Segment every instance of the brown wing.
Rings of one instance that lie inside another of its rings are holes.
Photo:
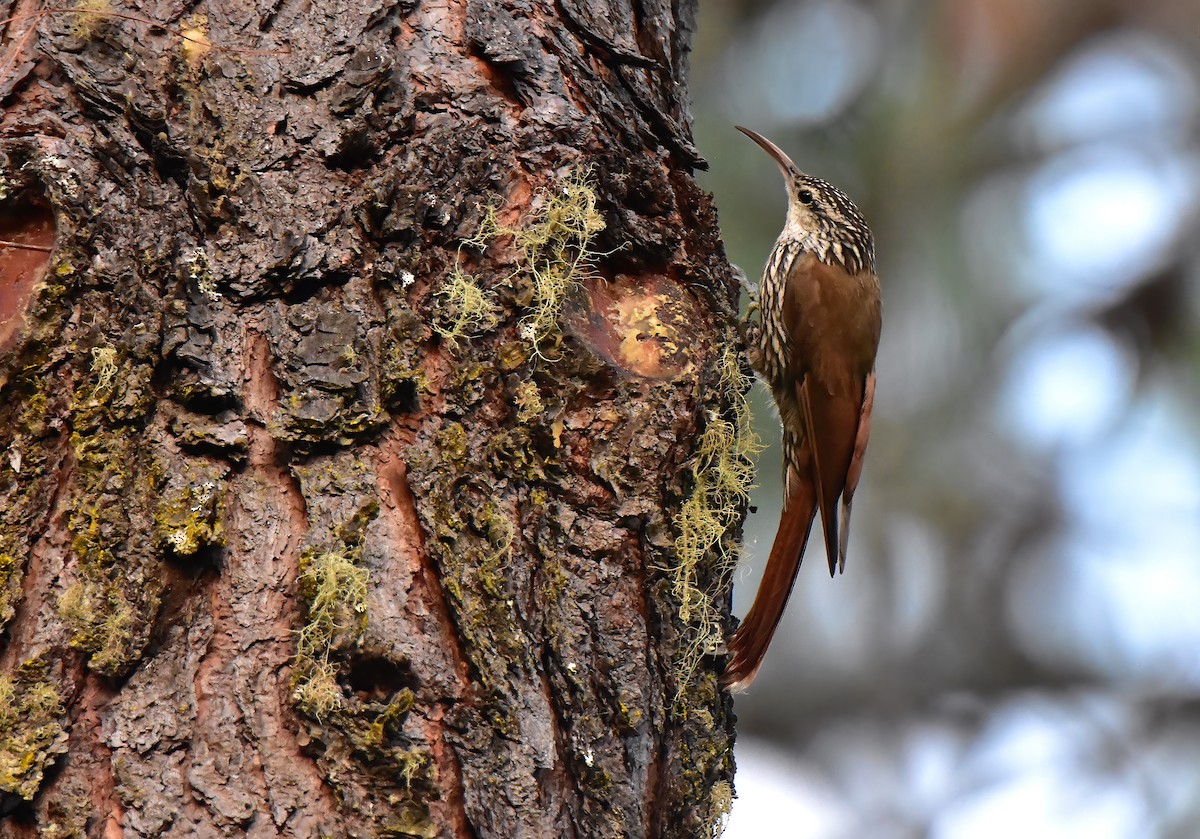
[[[811,442],[813,475],[830,573],[844,565],[844,536],[839,539],[838,502],[848,487],[852,497],[866,443],[866,432],[860,433],[863,418],[869,419],[868,392],[880,330],[879,287],[874,274],[849,274],[841,266],[825,264],[809,253],[795,262],[788,279],[783,312],[793,349],[792,365],[798,373],[795,395],[803,436]],[[858,467],[851,479],[856,456]]]

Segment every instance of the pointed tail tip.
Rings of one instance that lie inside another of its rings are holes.
[[[724,670],[719,679],[720,686],[724,689],[733,692],[742,692],[748,689],[760,670],[766,649],[754,650],[749,649],[748,637],[742,631],[747,625],[743,625],[728,642],[729,657]]]
[[[841,553],[840,547],[841,541],[836,521],[825,532],[825,546],[828,565],[832,577],[835,575],[840,563]]]
[[[735,657],[727,666],[719,681],[721,688],[730,692],[739,693],[746,691],[754,680],[758,672],[757,665],[747,672],[744,661],[739,660]]]
[[[731,693],[744,693],[749,687],[751,680],[739,679],[728,681],[723,677],[720,683],[722,689]]]

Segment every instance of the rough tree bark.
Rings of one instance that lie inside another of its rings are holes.
[[[732,714],[716,683],[717,645],[728,611],[728,554],[742,515],[747,446],[732,322],[736,294],[709,197],[697,187],[684,84],[693,2],[434,0],[82,3],[77,12],[9,0],[0,86],[0,240],[0,278],[0,834],[7,836],[699,836],[713,828],[730,796]]]

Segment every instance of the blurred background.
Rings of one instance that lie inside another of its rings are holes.
[[[858,497],[847,573],[834,581],[810,552],[777,639],[751,692],[739,696],[738,795],[725,837],[927,837],[931,839],[1200,837],[1200,37],[1200,0],[754,0],[704,0],[692,68],[697,140],[712,169],[701,180],[716,196],[729,257],[756,281],[785,214],[782,181],[770,158],[732,127],[744,123],[776,141],[802,168],[839,186],[854,198],[875,230],[885,309],[873,437]],[[766,451],[735,597],[739,615],[750,605],[779,515],[778,427],[760,384],[753,403]]]

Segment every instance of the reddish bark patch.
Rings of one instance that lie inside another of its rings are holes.
[[[629,375],[654,380],[671,380],[686,374],[694,368],[704,333],[705,321],[692,298],[674,280],[662,275],[633,276],[617,275],[612,281],[593,277],[584,288],[585,305],[573,307],[566,317],[566,328],[608,364]]]
[[[412,445],[413,431],[398,422],[380,444],[377,466],[379,496],[383,504],[382,516],[390,527],[390,540],[402,556],[413,584],[408,594],[413,604],[413,617],[420,623],[420,631],[442,638],[436,653],[427,661],[413,662],[418,678],[428,688],[440,695],[450,694],[457,699],[470,691],[469,665],[461,647],[436,567],[427,553],[413,495],[408,482],[408,466],[404,459],[406,449]]]
[[[84,760],[92,765],[86,775],[90,785],[90,799],[96,816],[104,819],[104,834],[106,838],[123,836],[121,826],[124,814],[124,809],[118,797],[112,767],[112,754],[102,735],[102,713],[112,701],[115,695],[114,691],[93,675],[84,673],[81,666],[76,677],[84,684],[78,701],[79,707],[72,733],[81,742],[72,744],[88,755]]]
[[[475,835],[467,815],[461,766],[454,748],[446,739],[446,724],[443,719],[445,710],[440,704],[429,709],[423,730],[444,796],[441,800],[429,801],[430,811],[443,824],[450,826],[455,837],[469,837]]]
[[[0,208],[0,352],[4,351],[23,320],[25,311],[50,259],[56,232],[54,216],[50,209],[39,201],[23,198]]]
[[[426,629],[432,638],[434,631],[441,640],[433,646],[427,659],[414,663],[428,693],[451,694],[451,702],[457,702],[470,692],[469,665],[460,644],[437,572],[426,551],[414,499],[407,477],[408,468],[404,458],[406,450],[412,445],[414,430],[397,422],[381,442],[377,465],[378,487],[383,507],[382,515],[391,525],[391,543],[404,558],[413,580],[411,611],[417,624],[436,624],[437,630]],[[428,801],[431,814],[436,822],[451,829],[453,837],[465,837],[475,835],[467,816],[461,766],[457,755],[446,735],[445,706],[440,702],[420,709],[421,724],[443,795],[441,799]],[[440,677],[450,684],[437,684],[429,676],[431,669],[442,671]]]

